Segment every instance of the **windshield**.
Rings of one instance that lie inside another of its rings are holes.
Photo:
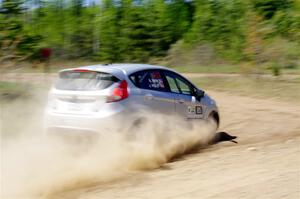
[[[93,71],[64,71],[59,74],[59,78],[55,85],[55,88],[62,90],[77,90],[92,91],[105,89],[114,83],[119,81],[119,79],[112,75],[108,73],[99,72]]]

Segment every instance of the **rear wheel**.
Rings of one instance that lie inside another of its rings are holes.
[[[144,132],[141,131],[143,125],[145,124],[146,120],[146,118],[140,117],[134,120],[133,121],[130,125],[125,134],[126,139],[130,141],[134,141],[138,139],[143,135],[140,135]]]

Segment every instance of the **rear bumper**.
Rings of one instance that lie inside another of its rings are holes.
[[[125,120],[124,114],[120,112],[106,117],[100,116],[78,115],[62,114],[47,112],[45,115],[44,126],[47,133],[51,133],[55,132],[57,134],[85,134],[83,133],[93,134],[97,133],[103,134],[107,134],[113,132],[120,132],[121,128],[129,124],[129,120]]]

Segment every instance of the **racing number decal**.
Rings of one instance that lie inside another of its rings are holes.
[[[165,88],[163,81],[159,72],[153,72],[151,73],[150,74],[151,78],[149,80],[148,79],[149,83],[148,87],[151,88],[157,89],[161,88]]]
[[[196,114],[202,114],[203,113],[202,108],[202,106],[197,106],[195,107],[196,109]]]
[[[191,106],[188,106],[188,113],[191,114],[195,114],[195,107]]]
[[[193,114],[199,115],[203,113],[202,106],[188,106],[188,113]]]

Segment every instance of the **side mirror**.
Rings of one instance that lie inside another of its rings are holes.
[[[203,90],[197,89],[195,95],[197,96],[195,96],[197,100],[199,100],[200,101],[202,97],[203,99],[205,92]]]

